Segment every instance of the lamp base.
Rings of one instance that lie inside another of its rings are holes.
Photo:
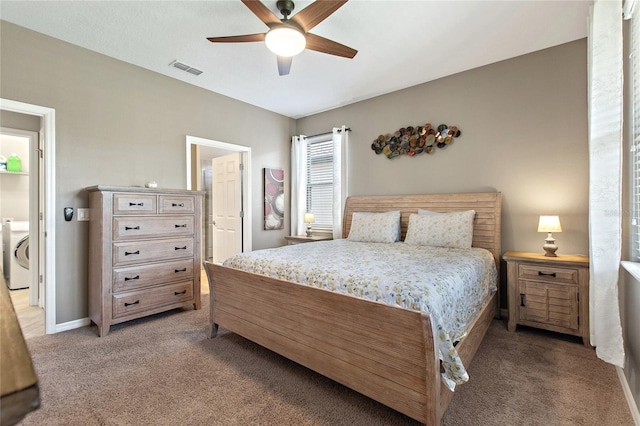
[[[312,230],[311,226],[308,226],[306,232],[306,236],[308,237],[312,237]]]
[[[556,257],[558,256],[554,253],[556,252],[558,248],[555,244],[555,240],[552,236],[550,232],[545,240],[545,245],[544,243],[543,248],[545,251],[545,256],[550,257]]]

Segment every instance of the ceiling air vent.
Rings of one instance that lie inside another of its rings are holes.
[[[176,60],[175,60],[169,64],[172,66],[181,70],[197,76],[203,73],[204,72],[200,70],[183,63]]]

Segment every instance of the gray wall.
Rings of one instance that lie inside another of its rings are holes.
[[[61,213],[64,206],[88,207],[88,197],[82,188],[98,184],[132,186],[155,180],[161,188],[186,188],[185,136],[190,135],[252,147],[253,245],[255,249],[281,245],[289,231],[262,231],[262,167],[283,166],[288,176],[290,136],[295,133],[295,120],[193,86],[2,21],[0,27],[2,46],[0,53],[0,93],[3,98],[54,108],[56,112],[56,211]],[[66,222],[59,213],[56,228],[56,320],[58,324],[87,317],[87,264],[88,224],[84,222]]]
[[[545,234],[537,233],[538,215],[543,214],[560,214],[563,233],[554,234],[561,254],[588,254],[588,172],[586,39],[574,42],[483,67],[298,120],[297,129],[300,134],[317,134],[343,123],[351,127],[349,155],[349,191],[351,195],[360,195],[500,191],[503,195],[503,250],[542,252]],[[430,155],[402,156],[389,160],[383,154],[377,155],[371,149],[371,142],[380,134],[392,133],[402,127],[420,125],[428,122],[436,125],[443,123],[458,126],[463,133],[447,148]]]

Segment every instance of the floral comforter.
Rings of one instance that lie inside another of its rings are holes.
[[[496,291],[496,268],[492,254],[487,250],[478,248],[462,249],[419,246],[411,246],[404,243],[369,243],[344,240],[332,240],[260,250],[236,255],[223,262],[225,266],[274,277],[285,280],[429,313],[438,331],[440,357],[444,367],[443,379],[450,389],[468,380],[468,374],[454,346],[465,334],[468,328],[490,295]]]

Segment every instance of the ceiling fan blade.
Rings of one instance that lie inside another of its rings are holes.
[[[265,36],[264,32],[259,34],[241,35],[235,36],[213,37],[206,38],[211,42],[227,43],[240,42],[256,42],[265,40]]]
[[[303,9],[298,13],[293,16],[290,20],[301,26],[305,32],[309,31],[328,17],[348,1],[349,0],[335,1],[331,1],[319,0],[321,1],[316,1]]]
[[[291,66],[292,61],[292,57],[287,57],[277,56],[277,62],[279,74],[280,76],[287,75],[289,74]]]
[[[264,23],[270,28],[275,25],[278,25],[282,23],[280,19],[259,0],[242,0],[243,3]]]
[[[306,33],[306,49],[312,50],[332,55],[348,58],[352,58],[356,55],[358,51],[349,47],[323,37],[309,33]]]

